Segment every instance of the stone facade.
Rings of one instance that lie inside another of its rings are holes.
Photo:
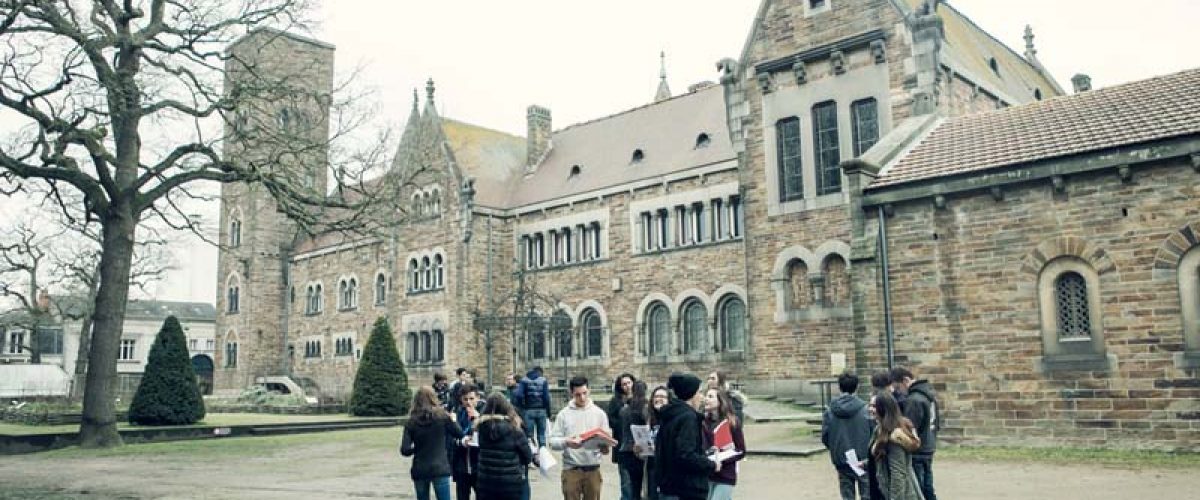
[[[422,110],[415,102],[392,168],[413,178],[406,217],[392,233],[356,239],[330,234],[299,238],[263,193],[241,185],[225,187],[222,241],[238,216],[245,240],[221,252],[221,311],[228,310],[230,282],[242,287],[239,311],[218,316],[219,346],[240,342],[236,367],[218,360],[217,386],[233,390],[262,375],[283,373],[312,380],[326,397],[346,398],[368,330],[377,316],[389,317],[411,378],[421,383],[461,365],[490,370],[492,382],[540,363],[553,383],[578,373],[604,381],[625,370],[656,381],[673,371],[729,370],[752,393],[811,392],[810,382],[849,367],[862,373],[888,367],[890,357],[930,378],[943,397],[944,440],[1197,449],[1200,331],[1186,322],[1197,317],[1198,214],[1193,141],[1126,153],[1127,164],[1110,166],[1110,149],[1081,150],[1070,165],[1041,166],[1041,156],[1015,162],[1000,174],[947,171],[917,182],[885,181],[892,171],[925,158],[915,151],[935,132],[1000,108],[1025,109],[1043,98],[1089,106],[1088,95],[1066,97],[1041,65],[1006,48],[949,6],[916,0],[763,1],[740,59],[722,59],[720,83],[591,122],[553,130],[550,110],[532,105],[525,139],[440,117],[430,81]],[[543,318],[557,313],[569,320],[570,353],[563,356],[555,333],[488,323],[479,318],[514,315],[514,296],[536,290]],[[1056,323],[1057,277],[1068,271],[1079,273],[1080,302],[1086,342],[1059,342]],[[283,35],[256,56],[272,59],[291,51],[324,65],[333,54],[321,44]]]

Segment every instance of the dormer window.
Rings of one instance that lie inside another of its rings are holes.
[[[993,57],[989,59],[988,64],[992,71],[998,75],[999,75],[1000,71],[998,63],[996,59]]]
[[[1042,93],[1040,89],[1035,89],[1033,94],[1035,99],[1040,101],[1043,97]]]
[[[707,133],[700,133],[697,137],[695,145],[695,149],[699,149],[708,147],[711,143],[711,139]]]
[[[571,168],[570,172],[569,177],[575,177],[581,174],[581,166],[579,165],[573,165]]]
[[[637,148],[632,154],[631,159],[631,163],[634,164],[639,163],[643,161],[645,156],[643,150]]]

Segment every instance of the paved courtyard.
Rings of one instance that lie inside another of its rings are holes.
[[[41,454],[0,457],[0,498],[47,498],[288,499],[413,498],[408,472],[411,463],[396,452],[401,431],[395,428],[288,436],[181,442],[130,446],[111,451],[62,450]],[[1184,468],[1136,469],[1079,464],[1073,466],[940,460],[936,468],[939,496],[946,499],[1050,499],[1123,500],[1133,498],[1194,499],[1194,473]],[[751,457],[741,467],[742,480],[736,491],[736,498],[767,499],[827,500],[836,497],[836,481],[825,454],[807,458],[790,459]],[[560,498],[557,475],[550,479],[534,478],[534,499],[547,500]],[[616,469],[609,463],[604,468],[604,499],[618,498]]]

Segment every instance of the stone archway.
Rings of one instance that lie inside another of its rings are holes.
[[[212,394],[213,382],[214,362],[210,356],[203,354],[199,354],[191,357],[192,366],[196,375],[198,384],[203,395],[208,395]]]

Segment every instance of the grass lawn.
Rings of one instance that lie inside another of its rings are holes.
[[[221,438],[210,439],[137,444],[108,449],[82,449],[78,447],[69,447],[36,454],[36,458],[47,460],[81,458],[137,456],[152,456],[166,460],[200,461],[213,458],[253,458],[264,459],[288,453],[297,446],[310,446],[328,444],[332,448],[351,450],[355,453],[368,454],[370,450],[387,451],[397,449],[402,431],[397,427],[255,437]]]
[[[1069,465],[1087,464],[1105,466],[1147,467],[1162,468],[1200,468],[1200,453],[1176,453],[1157,451],[1111,450],[1101,449],[1073,448],[1031,448],[939,446],[936,456],[940,458],[966,461],[1039,463]]]
[[[245,413],[207,414],[205,419],[194,425],[201,426],[223,426],[318,422],[344,420],[355,420],[360,418],[342,414],[316,415],[289,415]],[[0,423],[0,434],[15,435],[50,434],[75,432],[79,429],[77,424],[59,425],[29,425],[5,423]],[[140,428],[125,422],[120,422],[117,426],[121,429]]]

